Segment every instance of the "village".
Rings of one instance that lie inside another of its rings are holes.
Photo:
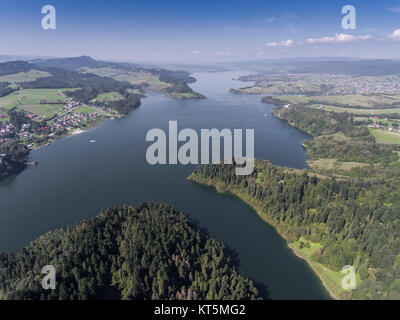
[[[382,119],[378,118],[379,117],[375,115],[368,117],[368,127],[372,129],[378,129],[385,130],[391,132],[396,132],[400,133],[400,120],[396,119],[392,119],[386,118]]]
[[[323,86],[326,90],[324,94],[329,95],[374,94],[397,94],[400,90],[400,78],[397,76],[382,76],[378,77],[366,76],[355,76],[335,74],[291,74],[290,76],[292,81],[304,81],[312,86]]]
[[[19,131],[9,120],[3,120],[8,116],[2,115],[3,121],[0,121],[0,143],[13,139],[18,138],[32,150],[39,146],[48,143],[57,138],[70,134],[74,131],[86,127],[91,124],[114,116],[110,111],[105,108],[94,105],[88,106],[70,99],[63,107],[64,112],[62,114],[53,116],[51,119],[42,120],[36,113],[29,113],[23,110],[17,110],[26,116],[27,122],[22,124]]]

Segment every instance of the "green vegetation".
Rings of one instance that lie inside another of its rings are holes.
[[[257,160],[255,172],[250,176],[236,176],[235,165],[210,165],[198,167],[191,176],[191,180],[216,187],[220,191],[233,193],[251,205],[265,221],[272,225],[284,236],[299,255],[308,260],[328,288],[337,298],[348,299],[388,299],[395,294],[400,294],[400,288],[392,286],[400,277],[400,264],[395,263],[400,251],[400,239],[394,235],[400,233],[400,222],[398,215],[400,208],[400,201],[398,195],[399,173],[392,179],[384,181],[380,179],[371,180],[324,178],[319,178],[307,171],[293,170],[277,167],[266,161]],[[346,265],[353,265],[362,281],[354,291],[346,292],[339,290],[339,271]],[[398,172],[398,166],[391,173]],[[300,242],[304,243],[300,249]]]
[[[77,89],[64,88],[59,89],[24,89],[16,91],[4,97],[0,98],[0,111],[6,112],[16,107],[21,110],[38,115],[42,119],[52,117],[64,113],[64,103],[68,102],[68,97],[63,93],[67,91],[75,90]]]
[[[122,114],[127,114],[133,111],[138,108],[141,104],[140,96],[129,92],[126,90],[122,90],[118,92],[121,95],[122,99],[116,100],[109,100],[97,101],[95,105],[108,109],[112,109]],[[102,90],[100,88],[90,87],[90,88],[87,87],[73,91],[66,92],[67,95],[75,100],[80,102],[84,104],[90,104],[90,102],[101,94]]]
[[[47,72],[32,69],[32,70],[25,72],[20,72],[18,73],[1,76],[0,77],[0,82],[8,82],[12,83],[27,82],[34,81],[39,78],[43,77],[47,77],[51,76],[51,74]]]
[[[166,88],[162,90],[161,91],[169,97],[175,99],[186,99],[193,98],[200,99],[204,98],[204,96],[200,94],[195,92],[185,83],[177,83],[170,87]]]
[[[8,95],[17,90],[17,88],[9,83],[10,82],[0,82],[0,97],[3,97]]]
[[[382,130],[370,129],[372,135],[376,138],[379,143],[389,144],[393,144],[400,145],[400,134],[398,133],[390,132]]]
[[[64,93],[67,91],[76,90],[69,87],[64,88],[56,89],[25,89],[21,90],[13,94],[18,94],[21,98],[21,104],[39,104],[43,101],[49,103],[63,103],[68,100]]]
[[[354,115],[381,115],[400,114],[400,95],[390,94],[359,94],[355,95],[337,95],[315,96],[267,96],[262,98],[262,102],[273,104],[279,106],[288,105],[302,106],[331,112],[342,113],[348,113]]]
[[[91,101],[94,103],[99,102],[111,101],[115,101],[123,99],[123,97],[120,93],[116,92],[107,92],[109,93],[104,93],[99,95]]]
[[[336,95],[314,96],[289,96],[267,97],[265,99],[272,99],[279,104],[287,104],[285,103],[300,105],[298,104],[311,105],[317,105],[319,104],[344,108],[365,109],[387,109],[400,108],[400,95],[378,94],[358,94],[356,95]]]
[[[104,64],[87,57],[64,59],[37,60],[34,64],[20,61],[0,63],[0,141],[2,145],[11,141],[32,148],[36,148],[65,136],[70,132],[78,128],[89,127],[112,115],[117,117],[130,112],[140,106],[140,99],[143,93],[137,94],[130,90],[137,88],[127,82],[123,82],[89,73],[80,73],[75,70],[83,66],[98,67]],[[0,180],[11,174],[20,172],[25,166],[24,160],[20,163],[13,158],[13,150],[6,147],[8,154],[2,155],[3,163]],[[92,104],[92,99],[96,99],[96,109]]]
[[[318,274],[325,285],[329,290],[332,296],[337,297],[345,296],[348,293],[342,288],[341,284],[344,274],[339,271],[335,271],[314,260],[313,257],[319,254],[323,250],[323,246],[319,243],[315,243],[308,240],[302,237],[298,238],[300,239],[290,245],[296,255],[307,261],[314,271]],[[356,284],[359,285],[361,280],[358,274]]]
[[[265,288],[260,287],[238,273],[239,262],[231,250],[202,231],[182,213],[175,210],[167,205],[158,203],[143,203],[138,206],[125,206],[103,211],[93,220],[81,222],[69,227],[47,233],[16,254],[0,254],[0,291],[5,299],[58,299],[62,300],[109,299],[127,299],[142,300],[159,299],[163,300],[246,299],[256,299],[265,298]],[[57,289],[45,291],[41,288],[42,274],[42,266],[51,264],[57,271]]]
[[[43,119],[47,119],[65,113],[63,104],[46,104],[32,105],[28,104],[30,105],[19,105],[18,108],[25,111],[29,113],[32,113],[37,115],[41,118]]]
[[[332,106],[323,106],[322,109],[326,111],[341,113],[346,112],[351,114],[368,115],[379,115],[400,114],[400,109],[398,108],[378,109],[362,109]],[[310,107],[317,107],[314,105]]]
[[[187,72],[177,71],[172,71],[160,69],[142,69],[124,68],[120,66],[106,66],[108,67],[94,68],[81,68],[80,71],[87,73],[92,73],[100,76],[109,77],[116,80],[129,82],[132,85],[137,87],[136,90],[146,89],[145,88],[163,93],[164,94],[173,99],[180,99],[205,98],[201,94],[194,92],[187,84],[195,81],[195,79],[188,76]]]
[[[76,108],[76,112],[81,113],[94,113],[98,112],[97,110],[88,106],[84,105],[85,106],[82,106],[77,109]]]
[[[32,65],[26,62],[22,61],[8,61],[10,62],[5,62],[0,64],[0,76],[2,76],[23,72],[27,72],[32,69],[33,69]]]
[[[25,146],[17,141],[13,140],[9,140],[0,144],[0,180],[16,174],[24,170],[26,166],[27,158],[28,160],[29,151]]]
[[[324,175],[328,176],[333,173],[338,177],[349,176],[358,176],[359,169],[367,168],[371,165],[364,163],[357,162],[341,161],[336,159],[328,158],[320,158],[322,159],[308,161],[308,163],[311,168],[313,172],[318,172]]]
[[[146,85],[146,84],[150,85],[150,88],[154,90],[160,90],[165,87],[170,86],[166,83],[161,83],[158,76],[154,75],[149,72],[145,70],[127,70],[124,68],[120,68],[109,66],[108,67],[94,68],[84,68],[80,69],[80,72],[87,73],[92,73],[103,77],[107,77],[112,78],[119,81],[125,81],[137,86]]]
[[[235,176],[235,165],[199,166],[191,176],[191,180],[216,187],[220,192],[231,192],[253,207],[265,221],[274,226],[288,241],[290,246],[297,255],[307,260],[334,297],[345,299],[391,299],[400,297],[400,253],[400,240],[396,236],[400,231],[400,199],[399,195],[400,179],[399,147],[393,144],[380,144],[366,126],[347,113],[334,113],[295,104],[275,109],[272,113],[315,138],[304,141],[303,145],[311,157],[310,170],[297,170],[277,167],[265,161],[257,160],[255,172],[249,177]],[[339,272],[346,265],[353,265],[357,270],[358,284],[357,289],[350,292],[343,291],[340,280],[345,276]]]
[[[300,106],[295,106],[290,108],[282,108],[278,109],[273,112],[276,116],[287,121],[292,125],[310,134],[316,138],[312,140],[308,140],[303,143],[313,160],[330,158],[348,162],[375,163],[388,163],[398,161],[398,156],[394,151],[399,149],[395,146],[376,143],[374,138],[366,127],[359,127],[352,117],[345,113],[331,113]]]

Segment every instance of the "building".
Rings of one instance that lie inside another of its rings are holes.
[[[3,161],[3,160],[6,156],[6,154],[0,154],[0,165]]]

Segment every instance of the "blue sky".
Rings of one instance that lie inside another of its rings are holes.
[[[123,1],[87,0],[49,0],[45,1],[27,0],[0,0],[0,54],[59,56],[89,55],[95,58],[119,61],[197,63],[302,56],[343,56],[369,58],[400,58],[400,0],[318,0],[290,0],[204,0],[200,1],[160,0]],[[41,27],[42,6],[52,4],[56,9],[57,29],[44,31]],[[344,30],[341,25],[342,15],[341,10],[344,5],[353,5],[357,11],[357,24],[355,30]]]

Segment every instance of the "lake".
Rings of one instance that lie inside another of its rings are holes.
[[[304,261],[296,257],[287,246],[285,241],[246,204],[233,196],[219,194],[212,189],[186,180],[195,167],[178,165],[150,166],[146,161],[146,149],[151,144],[145,141],[146,133],[152,128],[163,128],[167,133],[168,121],[178,120],[178,129],[191,128],[198,132],[202,129],[255,129],[255,153],[257,158],[266,159],[277,165],[298,168],[306,168],[308,159],[300,142],[310,137],[269,114],[274,106],[261,103],[261,96],[238,95],[229,93],[229,89],[249,85],[232,79],[244,73],[232,72],[193,74],[199,80],[190,87],[207,96],[205,100],[174,101],[158,93],[148,92],[148,97],[142,100],[142,106],[132,114],[122,119],[107,120],[95,128],[78,135],[65,138],[31,153],[29,161],[38,161],[38,166],[28,168],[17,176],[0,182],[0,251],[16,251],[47,231],[74,223],[82,219],[94,217],[101,209],[119,204],[136,204],[142,201],[161,201],[166,202],[183,211],[209,231],[211,235],[237,251],[241,262],[241,273],[267,285],[272,299],[330,299],[318,278]]]

